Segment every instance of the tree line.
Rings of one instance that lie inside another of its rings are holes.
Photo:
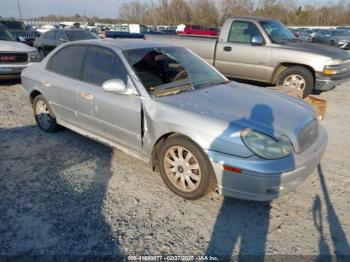
[[[347,0],[340,1],[336,3],[324,5],[320,5],[317,0],[310,0],[304,5],[297,5],[296,0],[174,0],[144,1],[135,0],[122,4],[118,12],[121,20],[130,23],[140,23],[150,25],[177,25],[181,23],[189,23],[214,26],[218,26],[222,24],[226,18],[234,16],[259,16],[277,19],[288,25],[293,25],[297,26],[304,25],[321,26],[350,25],[350,2]]]
[[[306,5],[298,5],[299,0],[142,0],[132,0],[122,4],[116,12],[117,19],[111,18],[88,17],[77,14],[73,16],[64,16],[52,15],[35,18],[44,21],[72,21],[89,22],[114,23],[138,23],[148,25],[175,25],[189,23],[211,26],[218,26],[222,25],[226,18],[236,16],[259,16],[277,19],[290,26],[325,26],[350,25],[350,0],[340,0],[336,3],[321,5],[318,0],[308,0]]]

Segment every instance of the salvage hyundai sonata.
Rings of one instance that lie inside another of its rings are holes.
[[[320,161],[327,145],[327,134],[318,121],[315,111],[303,101],[273,91],[229,81],[213,67],[187,49],[169,44],[138,40],[89,40],[65,44],[56,49],[40,63],[24,70],[22,74],[23,88],[32,105],[36,121],[40,129],[50,133],[57,131],[59,126],[63,126],[81,134],[122,150],[151,164],[154,170],[158,171],[167,187],[175,193],[186,199],[199,199],[217,187],[220,195],[262,201],[268,201],[294,189],[310,175]]]

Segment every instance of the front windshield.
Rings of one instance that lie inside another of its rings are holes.
[[[331,35],[336,36],[350,36],[350,32],[347,30],[335,30],[330,32],[333,34]]]
[[[15,41],[15,40],[12,35],[10,31],[7,30],[5,26],[0,25],[0,40],[9,41]]]
[[[261,21],[260,23],[270,38],[272,42],[277,43],[282,43],[288,41],[295,41],[297,40],[293,33],[287,28],[284,25],[277,21]]]
[[[25,26],[22,22],[16,21],[3,21],[0,23],[2,23],[10,30],[26,30]]]
[[[124,55],[149,93],[154,96],[159,96],[168,95],[190,90],[198,89],[207,86],[229,82],[227,79],[191,52],[181,47],[165,47],[163,48],[147,48],[124,51]]]

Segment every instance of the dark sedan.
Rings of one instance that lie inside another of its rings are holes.
[[[40,54],[43,58],[55,48],[61,44],[67,42],[72,41],[92,39],[98,39],[99,37],[93,33],[87,30],[77,29],[56,29],[48,31],[35,40],[34,45],[39,51]]]

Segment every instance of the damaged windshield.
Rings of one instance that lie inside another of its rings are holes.
[[[228,80],[209,66],[195,55],[184,48],[180,47],[168,47],[164,48],[149,48],[129,50],[124,52],[125,55],[129,63],[147,90],[151,95],[158,96],[170,95],[211,85],[214,85],[228,82]]]

